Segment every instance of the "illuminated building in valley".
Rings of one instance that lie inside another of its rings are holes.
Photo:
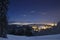
[[[34,31],[39,31],[38,26],[35,25],[33,26],[32,27]]]
[[[7,37],[6,33],[7,35],[7,29],[6,31],[7,25],[7,18],[6,20],[7,15],[6,17],[8,5],[8,0],[0,0],[0,37]]]
[[[45,25],[39,26],[37,25],[33,25],[32,27],[34,31],[40,31],[42,29],[46,30],[47,29],[52,28],[52,26],[50,25]]]

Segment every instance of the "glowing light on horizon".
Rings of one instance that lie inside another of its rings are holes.
[[[47,29],[47,27],[43,27],[40,29]]]
[[[39,31],[38,26],[32,26],[33,30],[35,31]]]

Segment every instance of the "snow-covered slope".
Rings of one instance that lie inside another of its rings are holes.
[[[56,35],[52,35],[42,36],[35,36],[31,37],[21,36],[9,35],[8,34],[8,38],[4,39],[6,38],[0,38],[0,40],[60,40],[60,34]]]

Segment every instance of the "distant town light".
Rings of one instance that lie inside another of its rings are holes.
[[[42,29],[47,29],[47,27],[42,27]]]
[[[40,26],[38,29],[41,30]]]
[[[38,26],[34,26],[36,25],[32,26],[33,30],[35,31],[39,31]]]
[[[55,26],[58,24],[54,23],[56,24],[53,23],[48,23],[48,25]]]
[[[39,29],[34,30],[37,31],[39,31]]]
[[[36,26],[32,26],[33,29],[36,29],[38,27]]]
[[[52,26],[56,26],[58,24],[51,24]]]

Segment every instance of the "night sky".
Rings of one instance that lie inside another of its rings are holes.
[[[57,22],[60,21],[60,0],[10,0],[9,6],[8,9],[8,19],[9,23],[10,21],[23,22],[39,22],[37,23],[41,22],[40,23],[44,22],[42,23],[49,22],[55,22],[53,21]]]

